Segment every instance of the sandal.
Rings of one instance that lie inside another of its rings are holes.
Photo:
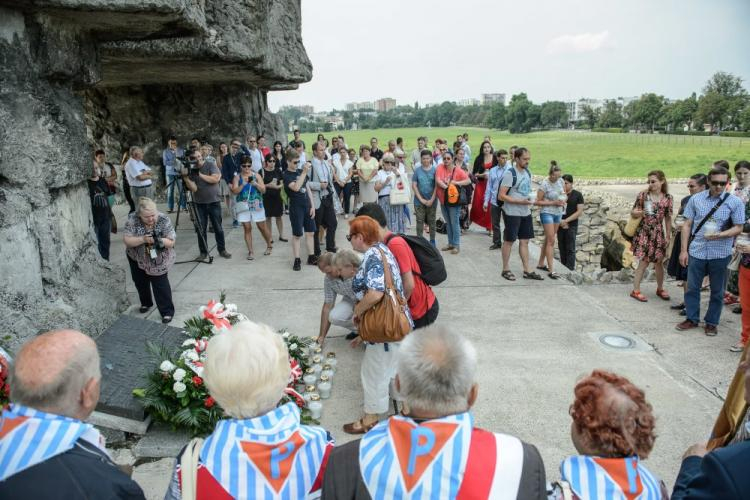
[[[639,291],[634,290],[630,293],[630,297],[631,297],[641,302],[646,302],[649,300]]]
[[[536,269],[541,270],[547,272],[549,272],[549,268],[545,265],[541,265],[543,266],[537,266]]]
[[[666,290],[662,289],[657,289],[656,291],[656,295],[662,299],[666,301],[670,300],[670,296],[668,292]]]
[[[507,280],[511,281],[515,281],[516,279],[515,275],[509,270],[508,270],[501,272],[501,276]]]
[[[268,248],[264,251],[264,255],[269,256],[267,255],[271,255],[272,249],[272,247],[266,247]]]
[[[729,351],[738,353],[744,351],[745,347],[745,345],[740,341],[734,345],[729,348]]]
[[[247,260],[254,260],[254,256],[253,252],[249,252],[248,257],[247,255]]]
[[[528,272],[524,271],[523,276],[523,278],[527,279],[538,280],[544,280],[544,278],[534,271],[530,272]]]
[[[548,275],[548,277],[554,280],[557,280],[561,278],[561,277],[558,273],[554,272],[549,272]]]
[[[378,421],[377,420],[366,426],[364,424],[363,417],[355,422],[346,424],[343,427],[343,431],[348,434],[356,435],[360,434],[364,434],[368,432],[377,425]]]

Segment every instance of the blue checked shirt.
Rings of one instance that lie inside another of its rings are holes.
[[[507,161],[504,167],[497,165],[490,169],[488,177],[488,184],[485,193],[483,203],[486,204],[490,203],[496,207],[498,203],[498,191],[504,174],[511,165],[511,162]]]
[[[689,247],[689,256],[703,260],[722,259],[731,256],[734,238],[723,238],[716,240],[706,240],[704,236],[705,224],[698,232]],[[718,197],[711,197],[708,189],[690,197],[683,214],[688,219],[692,221],[691,231],[695,231],[697,226],[725,194],[723,193]],[[745,223],[745,210],[743,201],[735,195],[729,194],[727,198],[711,217],[720,228],[727,229],[727,222],[731,220],[731,225],[740,225]]]

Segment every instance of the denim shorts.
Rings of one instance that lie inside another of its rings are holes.
[[[559,224],[562,219],[562,215],[558,214],[540,213],[540,220],[542,225],[549,224]]]

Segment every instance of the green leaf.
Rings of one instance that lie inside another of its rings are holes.
[[[137,389],[133,389],[132,394],[136,397],[143,398],[145,395],[145,389],[139,388],[135,388]]]

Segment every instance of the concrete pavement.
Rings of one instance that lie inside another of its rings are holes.
[[[481,394],[474,410],[477,425],[493,431],[511,433],[537,446],[545,461],[549,480],[559,477],[558,465],[564,457],[575,452],[569,436],[570,418],[567,414],[576,380],[598,367],[622,373],[644,389],[656,415],[658,439],[647,465],[671,487],[679,467],[682,453],[691,444],[707,437],[739,358],[727,350],[739,333],[739,317],[725,308],[717,338],[706,337],[701,330],[679,333],[673,327],[681,319],[654,293],[655,283],[645,283],[642,289],[650,300],[644,305],[628,297],[631,285],[616,284],[576,286],[562,280],[529,281],[521,278],[521,265],[515,250],[511,266],[518,279],[512,283],[500,277],[500,251],[487,251],[491,241],[484,231],[475,227],[463,238],[461,255],[445,255],[449,278],[434,290],[440,302],[439,322],[468,336],[479,350],[478,380]],[[234,257],[226,261],[215,253],[214,264],[177,264],[169,274],[176,306],[175,327],[196,313],[199,306],[218,297],[221,290],[251,319],[304,335],[317,336],[322,299],[322,274],[313,266],[303,266],[302,272],[292,272],[291,243],[280,243],[274,225],[274,254],[263,257],[264,244],[258,231],[254,230],[256,260],[248,262],[241,229],[233,229],[225,223],[227,247]],[[321,422],[341,444],[352,438],[341,431],[341,426],[361,416],[360,350],[352,350],[343,338],[346,332],[333,326],[323,350],[336,352],[340,368],[335,378],[332,398],[326,401]],[[183,214],[178,232],[177,249],[178,261],[198,256],[197,241],[188,218]],[[162,498],[167,479],[155,476],[163,467],[136,468],[136,476],[148,490],[149,498]],[[602,344],[598,338],[604,333],[620,334],[634,341],[635,349],[617,350]],[[124,245],[114,236],[111,260],[125,265]],[[336,242],[345,247],[346,221],[340,217]],[[127,288],[137,316],[137,297],[128,273]],[[666,289],[677,299],[681,292],[670,282]],[[536,264],[539,249],[532,247],[532,267]],[[154,310],[147,317],[158,322],[159,314]],[[287,219],[284,236],[290,237]],[[214,246],[213,235],[209,233],[209,245]],[[438,234],[439,245],[447,238]]]

